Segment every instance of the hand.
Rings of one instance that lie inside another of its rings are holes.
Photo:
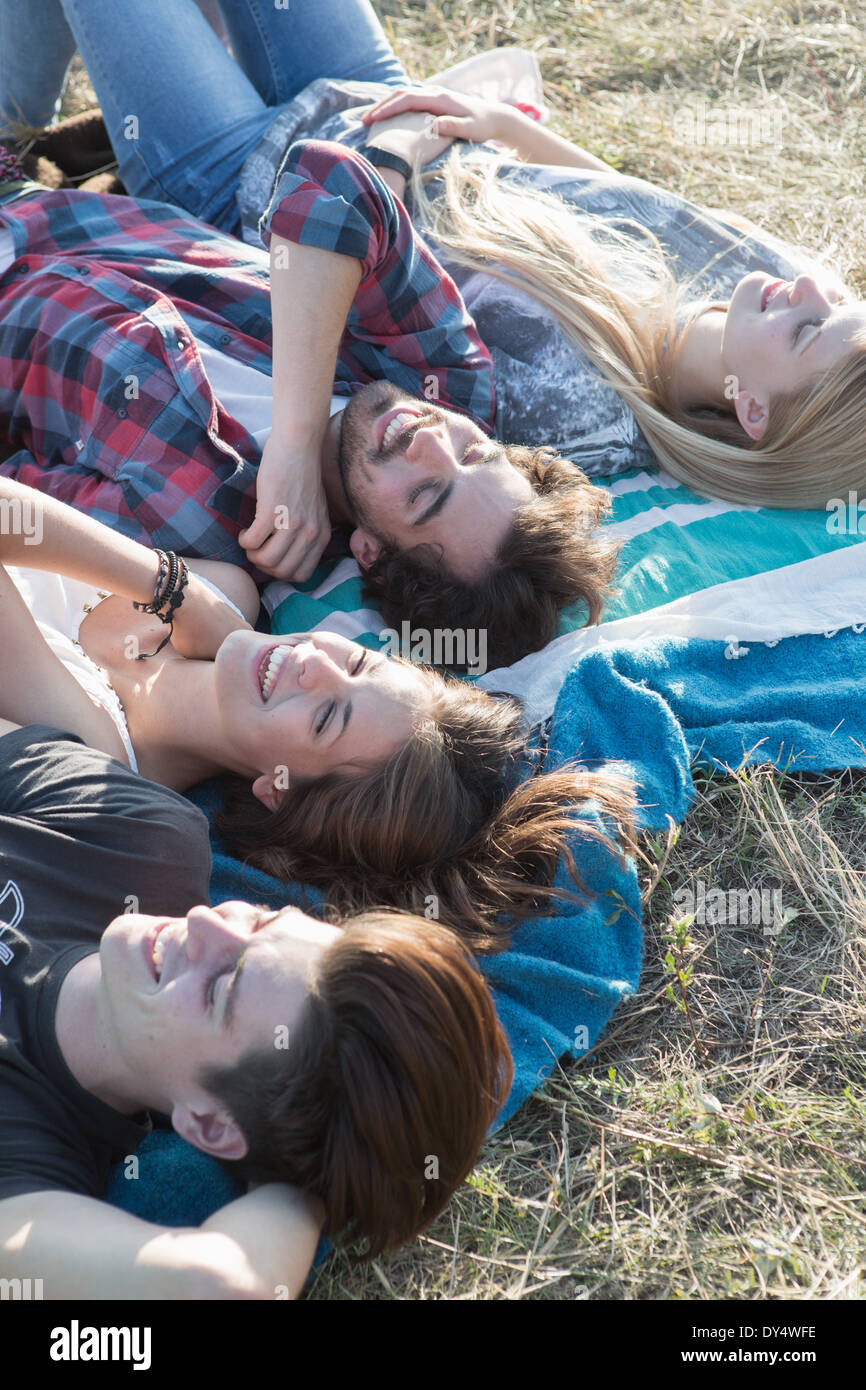
[[[213,660],[226,637],[232,632],[241,628],[251,630],[251,626],[204,583],[188,564],[189,579],[180,608],[176,611],[171,641],[174,649],[188,659]],[[154,617],[154,636],[157,643],[166,635],[167,629]]]
[[[266,445],[258,473],[256,514],[253,524],[239,535],[239,540],[249,558],[259,569],[280,579],[302,581],[310,578],[330,538],[331,528],[318,455],[313,460],[285,450],[271,435]]]
[[[505,103],[494,102],[453,92],[443,88],[398,88],[377,103],[361,116],[362,123],[369,125],[380,122],[408,112],[423,112],[437,119],[427,122],[426,129],[430,137],[448,137],[480,142],[496,139],[503,135],[514,113],[514,108]],[[430,155],[423,163],[429,162]]]

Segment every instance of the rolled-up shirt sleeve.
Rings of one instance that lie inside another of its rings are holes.
[[[373,166],[358,152],[338,143],[309,140],[293,144],[285,157],[259,230],[267,246],[272,236],[353,257],[361,263],[361,281],[347,323],[337,365],[337,382],[351,389],[383,377],[410,393],[469,413],[490,430],[495,414],[492,360],[454,282],[416,232],[402,203],[393,196]]]

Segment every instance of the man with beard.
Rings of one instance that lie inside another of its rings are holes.
[[[163,549],[244,564],[257,576],[309,579],[335,524],[349,526],[351,547],[388,622],[406,618],[423,626],[486,626],[493,664],[504,664],[551,640],[560,608],[583,598],[594,621],[613,575],[616,546],[594,533],[607,499],[578,469],[544,451],[493,444],[493,364],[451,279],[416,235],[404,210],[369,161],[341,145],[307,140],[292,146],[263,233],[270,238],[270,276],[267,257],[164,203],[68,190],[46,191],[24,179],[8,154],[0,171],[0,412],[11,451],[1,469]]]

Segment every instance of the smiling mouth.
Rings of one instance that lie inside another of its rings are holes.
[[[265,704],[272,693],[283,664],[292,655],[292,648],[284,644],[276,644],[265,651],[262,657],[257,670],[257,679],[262,700]]]
[[[170,923],[165,921],[157,930],[151,946],[151,960],[154,976],[158,984],[161,979],[165,957],[165,944],[161,939],[164,931]]]
[[[423,418],[424,412],[414,409],[401,408],[394,411],[385,412],[391,417],[380,436],[379,441],[379,450],[380,456],[393,447],[401,435],[405,434]]]
[[[785,282],[778,280],[768,284],[764,289],[761,300],[761,312],[764,312],[771,298],[774,297],[776,292],[783,286]]]

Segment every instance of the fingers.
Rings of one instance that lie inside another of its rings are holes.
[[[275,529],[275,523],[272,510],[259,506],[252,524],[245,530],[240,532],[238,538],[241,545],[248,551],[258,550],[263,546]]]
[[[440,116],[431,127],[431,133],[436,136],[469,139],[473,138],[471,132],[475,124],[472,118]]]
[[[289,529],[273,529],[262,544],[252,548],[248,540],[241,539],[250,561],[263,571],[283,579],[293,579],[301,582],[310,578],[330,538],[331,530],[329,522],[318,524],[311,522]]]
[[[449,93],[436,90],[400,89],[373,106],[361,116],[362,123],[371,124],[408,111],[423,111],[435,114],[458,114],[461,108],[456,99]]]

